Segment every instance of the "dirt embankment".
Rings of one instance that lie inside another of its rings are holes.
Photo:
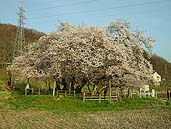
[[[17,111],[9,110],[0,110],[0,128],[4,129],[8,128],[12,129],[21,128],[38,128],[42,129],[46,128],[51,129],[57,128],[56,129],[60,128],[71,129],[101,129],[99,128],[106,129],[119,129],[123,128],[140,129],[170,129],[171,127],[171,110],[157,109],[147,109],[143,110],[131,110],[123,111],[101,112],[94,112],[90,113],[84,112],[73,113],[69,112],[69,113],[65,112],[65,113],[58,112],[40,111],[26,110],[15,112]]]

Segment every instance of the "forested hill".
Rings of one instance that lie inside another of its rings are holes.
[[[0,68],[4,63],[8,63],[11,57],[11,55],[14,44],[16,36],[17,27],[15,25],[5,24],[0,23],[0,65],[1,63]],[[44,33],[36,31],[37,30],[29,29],[25,29],[25,40],[26,44],[34,42],[40,38],[40,36],[44,35]]]
[[[160,74],[162,78],[166,79],[167,80],[171,80],[171,63],[168,62],[168,61],[161,57],[156,55],[153,55],[150,60],[153,65],[154,70]]]

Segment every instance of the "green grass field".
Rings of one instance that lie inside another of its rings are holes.
[[[5,100],[1,93],[1,103],[0,108],[4,108],[16,110],[30,109],[31,110],[41,110],[69,112],[85,112],[104,111],[123,110],[143,109],[160,108],[164,108],[171,109],[171,104],[170,102],[166,102],[155,98],[135,98],[127,99],[120,101],[112,101],[112,102],[111,106],[107,101],[103,101],[102,103],[98,103],[98,101],[89,101],[83,102],[82,99],[78,99],[78,98],[59,96],[61,97],[55,97],[48,95],[23,95],[16,93],[10,93],[6,90],[5,94],[9,96]]]

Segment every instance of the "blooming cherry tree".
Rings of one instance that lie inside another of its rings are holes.
[[[23,55],[18,57],[14,59],[13,64],[10,68],[13,72],[18,73],[18,77],[27,78],[35,78],[48,79],[59,80],[63,79],[68,83],[72,84],[72,88],[78,89],[79,92],[85,84],[97,85],[99,87],[105,87],[105,82],[110,79],[113,87],[119,86],[122,87],[139,86],[150,81],[150,77],[153,72],[152,66],[148,60],[144,58],[144,49],[147,48],[146,50],[151,50],[153,40],[149,37],[146,38],[140,31],[131,32],[130,27],[130,23],[121,20],[117,20],[119,21],[112,22],[106,29],[98,27],[90,26],[72,26],[67,23],[62,22],[58,30],[40,38],[38,42],[33,44],[29,47],[29,51]]]

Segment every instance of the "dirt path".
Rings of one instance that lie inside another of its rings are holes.
[[[17,111],[9,110],[0,110],[0,129],[5,129],[9,128],[11,129],[26,128],[47,129],[45,128],[52,129],[57,128],[74,129],[101,129],[99,128],[108,129],[126,128],[141,129],[167,129],[171,128],[171,110],[157,109],[148,109],[144,110],[136,110],[122,111],[102,112],[84,113],[86,112],[72,113],[61,113],[57,112],[41,111],[26,110],[15,112]]]

